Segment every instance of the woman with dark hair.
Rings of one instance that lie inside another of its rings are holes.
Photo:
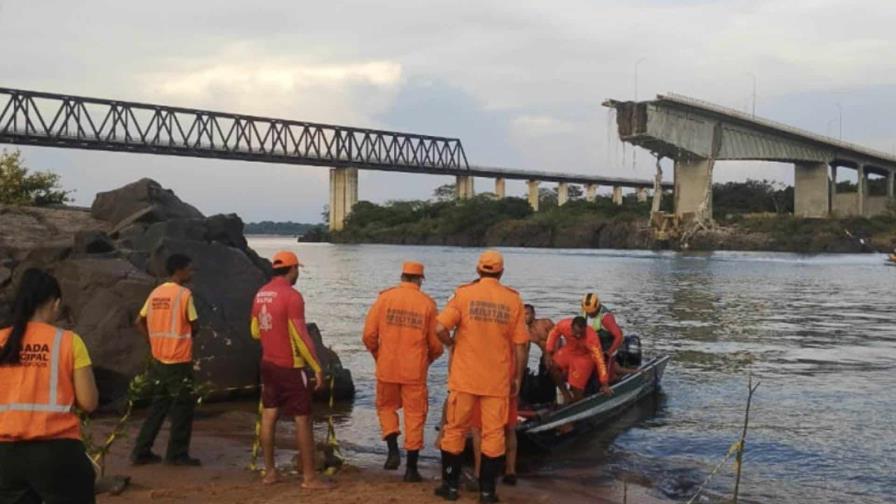
[[[91,413],[97,406],[98,394],[88,353],[79,335],[52,325],[58,316],[62,292],[56,278],[39,269],[29,269],[23,275],[13,305],[12,327],[0,329],[0,502],[33,503],[93,503],[95,474],[81,441],[79,420],[72,407]]]

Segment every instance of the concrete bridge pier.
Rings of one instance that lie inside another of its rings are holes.
[[[500,177],[495,179],[495,194],[498,199],[504,199],[506,196],[506,181],[504,177]]]
[[[616,205],[620,206],[623,204],[623,200],[622,187],[620,186],[614,186],[612,193],[612,202]]]
[[[533,210],[537,212],[539,209],[539,180],[530,180],[527,182],[528,188],[528,200],[530,205]]]
[[[711,181],[712,159],[699,159],[679,160],[674,161],[674,200],[675,216],[682,217],[689,214],[704,221],[712,221],[712,196],[710,191]]]
[[[828,216],[831,203],[831,195],[830,182],[828,176],[828,163],[795,163],[794,192],[794,213],[797,217],[816,218],[823,218]]]
[[[596,200],[598,187],[597,184],[586,184],[585,189],[585,195],[586,201],[590,202],[594,202]]]
[[[858,201],[857,205],[858,209],[858,215],[865,216],[866,206],[865,202],[867,194],[867,179],[864,165],[859,165],[857,171],[857,197]]]
[[[646,202],[648,198],[647,189],[643,187],[637,189],[637,201],[640,202]]]
[[[557,190],[558,192],[558,206],[562,206],[566,204],[569,200],[568,189],[568,183],[564,182],[559,182]]]
[[[475,196],[474,185],[474,179],[472,176],[462,175],[458,175],[456,178],[456,195],[458,200],[466,200],[471,199]]]
[[[896,171],[889,171],[887,178],[887,197],[892,201],[896,196],[896,188],[894,188],[894,181],[896,181]]]
[[[344,228],[345,222],[353,207],[358,202],[358,169],[354,168],[330,168],[329,231],[339,231]]]

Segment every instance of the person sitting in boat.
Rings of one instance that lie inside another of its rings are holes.
[[[584,397],[587,384],[596,367],[600,386],[600,393],[607,396],[613,395],[609,385],[609,374],[600,340],[593,328],[589,327],[585,318],[579,316],[559,321],[551,331],[546,342],[547,361],[555,383],[559,388],[566,404],[578,401]],[[561,348],[557,348],[562,337],[564,344]]]
[[[613,313],[602,303],[596,293],[588,293],[583,296],[581,303],[581,309],[590,327],[596,332],[604,351],[604,358],[608,365],[610,383],[614,383],[619,375],[626,374],[631,371],[621,367],[616,360],[616,355],[624,341],[623,333],[616,321]]]

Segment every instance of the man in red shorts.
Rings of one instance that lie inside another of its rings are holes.
[[[588,326],[584,317],[562,319],[551,331],[546,342],[547,362],[551,367],[552,375],[562,394],[567,405],[583,398],[587,384],[596,366],[600,385],[600,392],[605,395],[613,395],[609,385],[609,376],[600,341],[594,329]],[[557,351],[557,346],[561,336],[566,344]],[[564,382],[568,382],[568,391]]]
[[[273,484],[279,480],[274,460],[274,443],[276,423],[280,414],[294,418],[298,448],[301,453],[303,478],[302,489],[329,489],[333,485],[316,477],[314,465],[314,444],[311,416],[311,394],[304,368],[309,366],[315,374],[315,389],[322,388],[324,381],[316,350],[306,328],[303,296],[293,288],[298,279],[301,264],[293,252],[283,251],[276,254],[273,259],[274,274],[272,280],[257,292],[252,310],[251,335],[261,341],[262,351],[261,369],[262,387],[262,411],[261,442],[265,465],[264,484]]]

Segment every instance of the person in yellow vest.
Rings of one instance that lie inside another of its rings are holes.
[[[170,435],[165,460],[168,465],[199,466],[201,461],[190,456],[189,451],[195,402],[193,395],[193,339],[199,330],[198,319],[191,291],[185,285],[191,281],[193,275],[192,260],[183,254],[173,254],[166,260],[166,269],[170,279],[152,291],[141,311],[137,323],[138,328],[148,337],[152,355],[148,378],[153,385],[153,397],[149,412],[141,428],[131,455],[131,462],[135,465],[158,463],[163,459],[150,450],[166,417],[170,418]]]
[[[82,339],[76,334],[52,325],[58,316],[61,302],[61,290],[56,279],[42,270],[30,269],[23,274],[14,302],[12,326],[0,330],[0,503],[93,503],[95,474],[81,439],[79,419],[73,411],[74,406],[85,412],[92,412],[98,404],[98,395],[89,355]]]

